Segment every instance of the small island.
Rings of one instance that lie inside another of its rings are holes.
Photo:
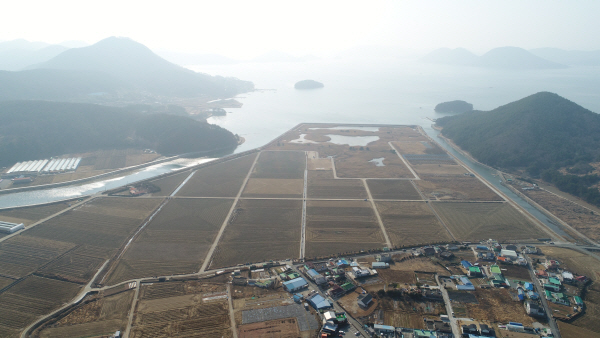
[[[296,88],[294,89],[311,89],[322,88],[324,87],[323,83],[318,82],[313,80],[304,80],[297,82],[294,87]]]
[[[435,112],[442,113],[461,113],[471,111],[473,110],[473,105],[467,102],[459,100],[444,102],[439,104],[434,108]]]

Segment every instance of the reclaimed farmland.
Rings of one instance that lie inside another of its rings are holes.
[[[334,199],[364,199],[368,197],[367,193],[361,180],[341,179],[334,179],[332,170],[324,170],[322,171],[308,171],[308,183],[307,192],[308,198],[321,198],[325,199],[329,198]]]
[[[198,170],[186,184],[181,188],[177,194],[178,197],[235,197],[238,193],[257,155],[258,154],[251,154],[236,159],[207,166]]]
[[[356,252],[363,250],[385,247],[385,242],[373,210],[369,201],[307,201],[306,243],[306,257],[314,258],[329,255]]]
[[[478,241],[493,238],[499,241],[522,240],[528,240],[547,236],[513,207],[506,203],[479,203],[457,202],[434,202],[432,205],[443,221],[458,240],[465,241]]]
[[[419,193],[414,187],[410,181],[406,180],[387,180],[366,180],[373,199],[381,199],[404,200],[422,200],[422,199]]]
[[[217,233],[233,203],[232,199],[192,199],[179,198],[169,201],[139,235],[126,252],[109,279],[108,283],[112,284],[131,279],[149,276],[153,276],[190,273],[197,272],[202,264],[207,252],[215,238]]]
[[[376,205],[385,227],[393,246],[397,247],[419,245],[427,243],[450,242],[452,239],[444,227],[439,222],[429,207],[425,202],[389,202],[377,201]]]
[[[297,258],[299,251],[302,211],[302,200],[242,200],[238,202],[213,256],[213,261],[209,268],[229,266],[249,262],[259,262],[275,259]]]

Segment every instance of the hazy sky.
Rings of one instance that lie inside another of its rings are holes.
[[[186,52],[217,53],[237,58],[251,57],[273,50],[283,51],[298,55],[311,53],[316,55],[331,54],[359,45],[382,45],[424,50],[442,47],[463,47],[481,53],[495,47],[511,45],[525,48],[550,47],[587,50],[600,49],[600,39],[596,36],[600,31],[600,0],[559,1],[555,0],[511,0],[493,1],[471,0],[357,1],[304,0],[300,1],[279,0],[275,1],[246,0],[238,1],[217,0],[207,1],[129,1],[125,0],[79,1],[52,0],[34,1],[7,1],[0,6],[0,40],[24,39],[57,43],[67,40],[81,40],[92,43],[109,36],[127,36],[154,49],[167,49]]]

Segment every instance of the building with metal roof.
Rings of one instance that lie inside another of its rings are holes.
[[[395,331],[395,327],[387,325],[375,324],[374,323],[373,329],[378,333],[394,333]]]
[[[385,269],[389,268],[389,263],[383,262],[373,262],[372,264],[372,268],[375,269]]]
[[[291,292],[295,292],[304,288],[308,287],[308,284],[304,278],[299,277],[283,283],[283,286],[286,291]]]
[[[311,306],[317,310],[331,308],[332,306],[331,302],[330,302],[322,296],[317,293],[305,299],[309,302]]]

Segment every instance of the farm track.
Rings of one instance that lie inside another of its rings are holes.
[[[382,233],[385,239],[386,244],[388,248],[392,248],[392,245],[380,215],[377,209],[374,201],[371,194],[370,190],[366,181],[366,179],[362,179],[363,185],[364,185],[368,195],[368,198],[371,204],[371,206],[376,217]]]
[[[403,161],[406,166],[414,176],[415,181],[416,180],[420,180],[419,176],[417,174],[412,168],[409,164],[404,158],[397,150],[393,145],[392,142],[388,142],[389,146],[393,149],[399,158]]]
[[[226,228],[229,223],[229,220],[234,211],[248,181],[261,155],[259,152],[255,158],[253,163],[248,172],[230,209],[229,212],[225,218],[220,229],[207,254],[199,273],[206,271],[210,264],[212,256]]]
[[[452,239],[456,241],[456,238],[452,232],[446,224],[441,218],[437,212],[432,206],[429,200],[424,196],[415,183],[411,181],[414,187],[421,196],[426,202],[429,208],[435,216],[440,224],[442,224],[451,237]]]
[[[24,229],[0,238],[0,242],[2,242],[8,239],[18,235],[25,231],[45,222],[46,221],[56,217],[62,214],[78,207],[86,203],[90,202],[96,198],[99,197],[100,193],[91,196],[91,198],[87,200],[84,199],[84,200],[58,212],[34,223]],[[84,197],[81,198],[85,198],[85,195]]]
[[[303,197],[302,218],[301,241],[300,246],[300,250],[299,259],[304,259],[305,255],[306,235],[306,219],[307,203],[306,198],[307,200],[308,178],[308,154],[309,153],[305,152],[305,165],[303,191]],[[234,338],[237,338],[237,333],[236,333]]]

